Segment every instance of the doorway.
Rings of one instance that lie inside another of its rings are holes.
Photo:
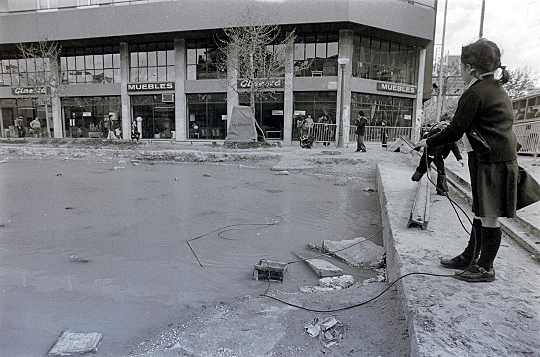
[[[146,139],[168,139],[175,138],[175,114],[174,103],[168,103],[162,102],[162,98],[160,94],[155,96],[137,96],[132,97],[132,117],[136,118],[140,116],[142,119],[142,134],[141,138]]]

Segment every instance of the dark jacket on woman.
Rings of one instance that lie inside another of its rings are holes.
[[[512,129],[514,118],[510,99],[497,80],[492,76],[487,76],[472,84],[463,94],[459,100],[458,105],[452,121],[445,129],[427,139],[427,147],[440,146],[459,140],[465,133],[478,159],[483,162],[503,162],[517,159],[517,139]]]

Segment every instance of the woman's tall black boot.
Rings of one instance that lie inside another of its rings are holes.
[[[495,280],[495,271],[493,267],[493,263],[500,247],[502,232],[500,227],[495,228],[489,227],[482,227],[482,243],[481,254],[477,264],[470,267],[461,273],[456,273],[456,278],[462,280],[470,282],[490,282]]]
[[[464,269],[471,265],[475,265],[477,260],[480,253],[482,242],[482,236],[481,232],[482,226],[481,219],[475,218],[472,225],[470,236],[467,247],[465,249],[461,254],[453,258],[449,259],[441,259],[440,264],[446,268],[457,269]]]

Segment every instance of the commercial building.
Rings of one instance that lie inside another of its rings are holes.
[[[433,49],[436,13],[436,0],[408,1],[398,0],[303,0],[260,1],[250,0],[161,0],[8,0],[0,3],[0,136],[17,135],[14,124],[19,116],[25,128],[37,115],[53,137],[103,137],[110,129],[119,128],[124,139],[130,139],[132,123],[137,121],[143,138],[158,138],[185,141],[225,139],[232,106],[249,104],[249,99],[242,91],[242,85],[251,85],[235,77],[230,64],[219,62],[218,39],[223,37],[223,28],[239,25],[246,9],[255,7],[265,13],[268,24],[278,24],[283,34],[295,30],[295,44],[287,53],[284,76],[276,81],[276,94],[259,100],[256,105],[256,119],[268,138],[280,140],[287,146],[297,139],[295,116],[310,114],[315,120],[326,114],[334,124],[343,121],[345,129],[360,110],[370,119],[370,125],[379,125],[384,121],[387,126],[416,128],[420,123],[422,101],[430,98]],[[36,88],[33,81],[38,75],[37,59],[23,58],[16,44],[44,43],[56,40],[61,49],[56,60],[43,59],[44,66],[55,75],[52,88]],[[35,92],[55,90],[51,103],[46,105]]]

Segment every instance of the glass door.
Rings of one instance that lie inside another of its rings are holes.
[[[161,96],[139,96],[135,97],[132,97],[132,104],[133,118],[142,117],[142,134],[141,138],[146,139],[170,139],[175,137],[175,116],[174,103],[165,103],[161,101]]]

